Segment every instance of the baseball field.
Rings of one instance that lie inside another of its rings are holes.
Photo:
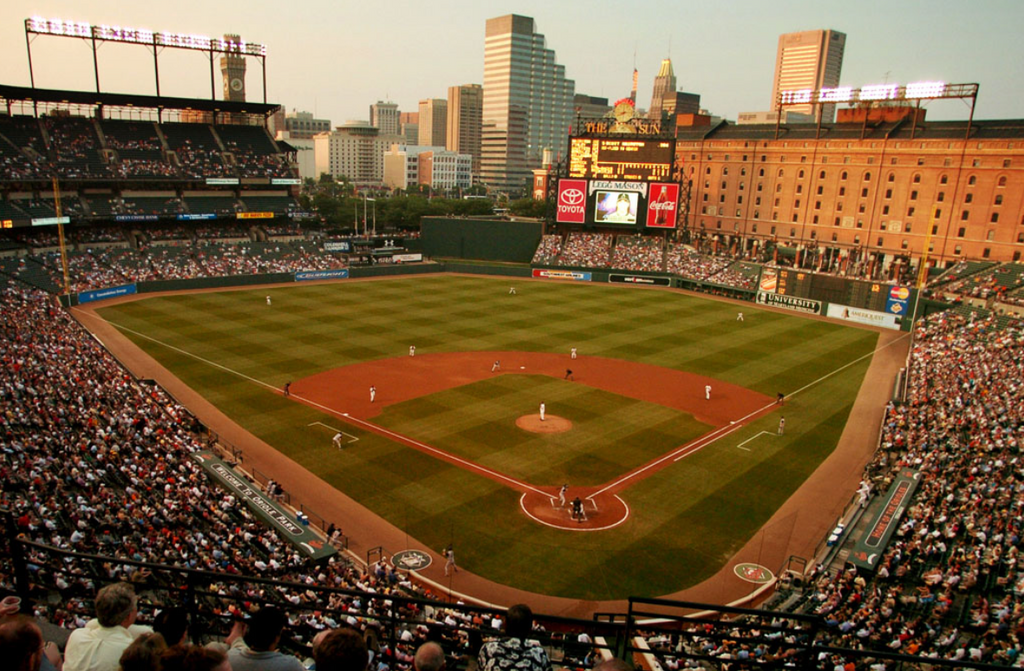
[[[407,534],[409,547],[439,551],[452,542],[461,567],[487,580],[542,594],[594,601],[671,594],[707,579],[750,539],[835,448],[872,357],[878,332],[669,291],[592,284],[433,275],[407,278],[159,296],[102,307],[98,313],[191,388],[248,431]],[[557,494],[564,483],[583,504],[587,519],[573,519]]]

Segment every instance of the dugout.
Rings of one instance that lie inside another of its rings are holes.
[[[430,258],[449,258],[526,263],[530,262],[542,237],[543,223],[535,220],[441,217],[423,217],[421,221],[421,238],[423,253]]]

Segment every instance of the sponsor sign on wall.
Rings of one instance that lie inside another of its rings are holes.
[[[591,281],[592,275],[590,272],[550,269],[533,269],[532,276],[536,278],[556,279],[560,279],[582,281]]]
[[[78,293],[78,299],[79,303],[85,303],[126,295],[137,294],[137,288],[135,284],[129,284],[120,286]]]
[[[676,224],[679,189],[679,184],[661,183],[655,183],[651,186],[646,225],[651,228],[675,228]]]
[[[351,249],[351,243],[347,240],[342,241],[329,241],[324,243],[324,251],[333,252],[350,253]]]
[[[608,280],[609,282],[656,286],[670,286],[671,282],[670,278],[660,277],[654,277],[614,274],[610,274]]]
[[[559,181],[556,210],[556,221],[560,223],[584,223],[586,212],[586,196],[587,184],[585,179],[561,179]]]
[[[762,305],[785,308],[790,310],[812,314],[821,314],[822,303],[818,301],[810,299],[785,295],[764,291],[759,291],[757,295],[757,303]]]
[[[829,303],[826,316],[876,326],[881,326],[893,329],[899,329],[902,319],[896,315],[837,304]]]
[[[236,214],[236,219],[272,219],[275,217],[275,213],[271,212],[240,212]]]
[[[344,279],[349,277],[349,269],[336,269],[334,270],[306,271],[296,272],[294,278],[296,282],[301,281],[306,281],[330,279]]]
[[[889,294],[887,298],[885,312],[896,315],[903,315],[907,313],[910,290],[908,287],[894,286],[889,289]]]

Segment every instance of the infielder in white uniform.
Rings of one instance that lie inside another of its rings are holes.
[[[495,372],[500,370],[500,360],[496,360],[492,366],[492,371],[490,372]]]
[[[416,354],[415,353],[416,347],[413,345],[409,347],[409,356],[412,357]]]
[[[373,403],[375,399],[375,397],[376,391],[375,386],[371,386],[369,391],[370,395],[370,402]]]
[[[546,408],[545,403],[542,402],[540,405],[539,410],[540,421],[545,421],[545,414]]]
[[[711,389],[711,385],[706,385],[705,388],[705,396],[706,400],[710,400]]]
[[[577,348],[572,346],[570,354],[572,360],[573,359],[577,359]]]
[[[343,434],[339,432],[340,433],[336,433],[332,440],[334,446],[340,450],[342,447]]]

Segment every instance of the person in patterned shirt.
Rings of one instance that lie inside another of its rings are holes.
[[[507,612],[505,627],[506,638],[487,641],[480,649],[478,659],[480,671],[551,671],[552,665],[544,649],[538,641],[527,638],[532,631],[533,617],[532,611],[527,605],[519,604],[510,607]]]

